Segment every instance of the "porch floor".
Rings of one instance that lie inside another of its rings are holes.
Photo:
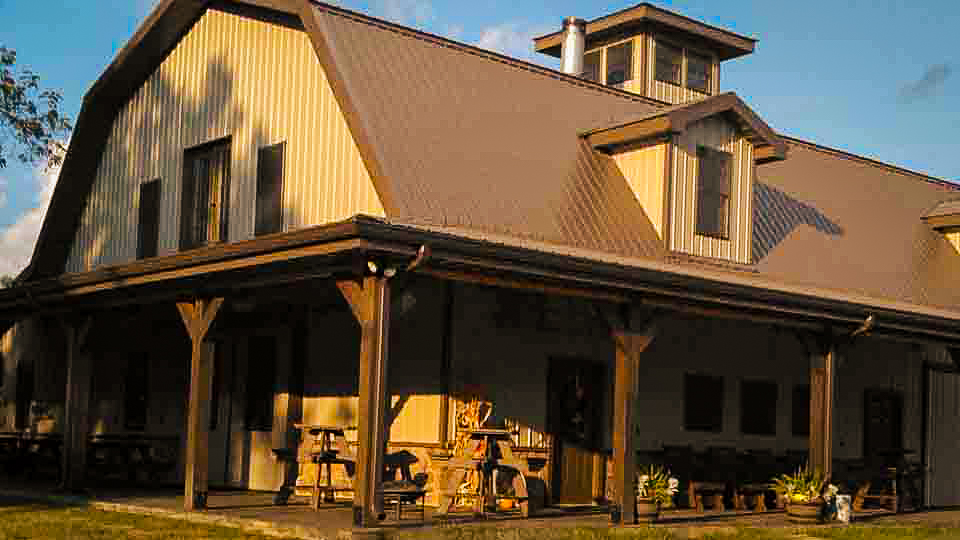
[[[315,513],[304,498],[293,498],[287,506],[272,505],[273,493],[236,490],[219,490],[209,493],[207,512],[184,513],[182,491],[176,489],[118,488],[94,488],[85,497],[69,497],[58,493],[52,485],[41,488],[36,484],[11,483],[0,479],[0,496],[74,503],[90,503],[102,510],[149,514],[234,526],[250,530],[308,538],[347,538],[352,533],[352,510],[349,503],[325,504]],[[589,506],[561,506],[542,509],[534,518],[524,519],[515,514],[496,515],[482,520],[465,513],[441,520],[434,517],[432,509],[427,506],[425,520],[421,521],[418,515],[405,513],[402,522],[390,519],[381,523],[384,529],[426,529],[457,524],[486,527],[609,527],[609,515],[604,508]],[[666,510],[656,526],[672,528],[791,527],[783,512],[752,513],[731,511],[698,513],[691,509]],[[881,522],[894,520],[898,523],[930,520],[929,516],[960,526],[960,512],[935,512],[893,516],[883,511],[854,515],[855,521],[878,517]]]

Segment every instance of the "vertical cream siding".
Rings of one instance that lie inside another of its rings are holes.
[[[663,239],[664,205],[664,186],[665,160],[667,153],[668,143],[663,143],[632,146],[614,154],[613,157],[624,177],[628,182],[638,201],[643,207],[648,217],[659,235]]]
[[[654,76],[656,63],[656,39],[652,36],[646,36],[646,81],[647,89],[646,95],[651,98],[673,104],[680,104],[703,99],[717,93],[719,78],[719,64],[714,57],[712,65],[711,93],[704,93],[673,84],[657,81]],[[681,78],[684,83],[686,78],[685,60]],[[642,93],[638,83],[637,93]]]
[[[945,235],[948,240],[953,247],[957,252],[960,252],[960,231],[952,231],[945,234]]]
[[[751,263],[753,155],[753,146],[738,131],[735,125],[722,117],[716,116],[700,121],[675,138],[671,167],[669,248],[673,250],[700,256],[724,259],[744,264]],[[707,146],[731,153],[733,157],[730,198],[729,239],[725,240],[695,234],[696,214],[695,210],[698,174],[697,145]]]
[[[116,116],[68,259],[67,272],[77,272],[136,259],[139,184],[157,178],[162,179],[159,254],[164,256],[178,251],[180,192],[184,149],[224,137],[231,137],[230,242],[253,237],[258,147],[286,141],[283,202],[285,230],[341,220],[358,213],[383,216],[384,210],[307,34],[301,31],[211,9],[206,12]]]

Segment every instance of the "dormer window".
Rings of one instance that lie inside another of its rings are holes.
[[[696,204],[696,234],[700,235],[724,239],[729,239],[729,221],[730,203],[732,154],[704,146],[697,146],[698,172]]]
[[[711,85],[711,74],[712,60],[708,57],[693,53],[687,53],[687,87],[694,90],[705,93],[709,93]]]
[[[600,82],[602,54],[602,50],[597,50],[586,53],[584,56],[582,78],[591,81],[599,83]]]
[[[628,40],[605,47],[599,48],[585,53],[583,57],[583,71],[580,78],[607,85],[621,87],[629,81],[633,80],[634,74],[633,64],[634,56],[633,40]]]
[[[632,41],[628,41],[609,47],[607,50],[606,84],[612,86],[621,84],[632,79],[632,73],[633,45]]]
[[[682,64],[682,49],[663,42],[658,42],[656,46],[656,65],[655,76],[656,80],[679,85],[681,84]]]

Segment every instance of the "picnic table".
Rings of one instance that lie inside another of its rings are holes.
[[[529,505],[526,484],[527,464],[522,460],[515,457],[512,450],[512,431],[500,429],[476,429],[469,432],[470,442],[463,450],[457,453],[447,462],[446,467],[448,471],[446,488],[440,492],[440,506],[437,516],[443,516],[449,513],[457,498],[463,495],[468,495],[474,498],[474,512],[479,515],[483,515],[491,508],[495,509],[498,500],[512,500],[517,502],[524,517],[529,516]],[[461,492],[464,476],[475,470],[480,477],[478,493],[465,494]],[[497,477],[502,474],[512,475],[513,494],[498,493]]]
[[[170,470],[175,466],[179,447],[179,438],[175,436],[161,436],[138,433],[105,433],[93,435],[89,439],[89,467],[104,476],[121,473],[127,481],[134,482],[139,481],[139,473],[144,473],[151,482],[156,481],[160,475]]]

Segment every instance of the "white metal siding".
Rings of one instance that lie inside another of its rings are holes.
[[[136,253],[139,184],[157,178],[162,179],[159,230],[159,255],[168,255],[178,250],[179,216],[183,149],[231,135],[230,241],[253,237],[255,204],[257,148],[287,140],[283,201],[285,230],[341,220],[358,213],[383,216],[384,210],[308,36],[302,31],[209,9],[122,109],[115,120],[67,262],[67,272],[86,271],[99,266],[134,261]]]
[[[701,121],[676,138],[673,147],[670,199],[670,226],[669,243],[672,250],[701,256],[725,259],[749,265],[751,256],[753,157],[753,146],[737,130],[735,125],[721,117],[711,117]],[[695,234],[698,167],[697,145],[709,146],[733,154],[733,173],[731,181],[729,225],[729,239],[712,238]]]

